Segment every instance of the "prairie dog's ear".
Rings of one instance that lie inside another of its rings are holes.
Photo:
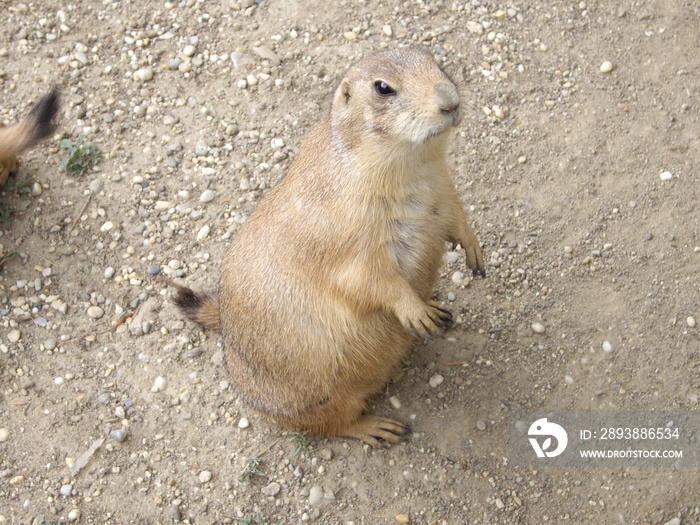
[[[347,80],[343,80],[337,89],[335,94],[335,98],[334,102],[339,105],[344,106],[349,102],[351,96],[350,89],[350,84]]]

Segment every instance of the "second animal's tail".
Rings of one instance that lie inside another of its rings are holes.
[[[0,129],[0,160],[11,159],[52,133],[54,128],[54,119],[60,107],[59,101],[60,97],[58,90],[53,89],[50,93],[44,96],[34,107],[26,118],[18,124],[5,128]]]
[[[219,305],[219,301],[217,296],[203,293],[199,294],[188,288],[179,285],[175,285],[177,292],[173,300],[174,303],[187,318],[205,327],[218,332],[221,332]]]

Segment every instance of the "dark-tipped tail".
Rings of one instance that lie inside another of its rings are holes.
[[[54,120],[60,106],[60,93],[54,88],[50,93],[46,95],[36,104],[27,117],[18,124],[5,128],[0,129],[0,161],[14,165],[16,161],[16,156],[34,145],[39,141],[52,133],[54,129]]]
[[[31,139],[32,144],[50,135],[55,130],[55,124],[54,120],[60,107],[60,92],[54,87],[51,92],[43,97],[34,107],[28,115]]]
[[[187,318],[205,327],[218,332],[221,332],[219,304],[219,300],[215,295],[202,293],[197,293],[190,289],[179,285],[175,285],[177,292],[173,300],[174,303]]]

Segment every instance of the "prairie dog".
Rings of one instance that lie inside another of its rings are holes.
[[[17,157],[20,153],[34,145],[53,131],[53,120],[59,108],[59,93],[54,88],[50,93],[44,96],[34,107],[26,118],[18,124],[9,127],[5,127],[0,124],[0,186],[5,184],[10,174],[16,169]]]
[[[470,227],[445,159],[450,132],[460,121],[460,100],[456,87],[428,51],[416,48],[387,50],[371,55],[350,67],[335,90],[329,115],[307,135],[285,178],[271,190],[242,226],[224,257],[218,294],[202,295],[180,286],[174,301],[188,318],[222,332],[234,388],[252,407],[289,429],[357,438],[376,446],[379,440],[394,442],[403,441],[410,430],[399,421],[363,413],[368,398],[381,390],[410,348],[413,336],[441,335],[441,331],[451,320],[451,314],[430,299],[447,242],[458,243],[465,249],[468,267],[484,275],[484,263],[478,240]]]

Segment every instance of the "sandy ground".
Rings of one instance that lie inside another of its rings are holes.
[[[509,409],[699,409],[698,332],[693,318],[700,317],[699,135],[700,7],[690,0],[393,2],[237,1],[24,3],[0,0],[0,119],[15,123],[54,84],[64,92],[59,134],[23,156],[19,175],[34,183],[34,194],[6,191],[1,200],[17,212],[0,237],[3,254],[17,253],[0,271],[0,523],[32,523],[36,518],[91,523],[188,523],[643,524],[700,524],[700,478],[693,468],[515,468],[508,465],[506,420]],[[170,303],[169,279],[181,278],[196,289],[214,288],[226,244],[268,189],[281,179],[306,133],[323,114],[336,81],[349,64],[376,49],[411,44],[430,48],[462,89],[466,115],[450,153],[460,191],[489,263],[489,277],[471,281],[461,259],[444,267],[436,295],[460,318],[445,340],[416,345],[402,372],[373,403],[372,411],[412,423],[415,433],[408,444],[375,450],[349,439],[320,439],[297,454],[291,437],[243,405],[229,385],[219,338],[184,321]],[[102,149],[105,159],[83,178],[59,170],[65,155],[58,140],[83,134]],[[68,467],[99,438],[105,439],[86,466],[72,476]],[[240,481],[249,460],[260,455],[259,475]]]

